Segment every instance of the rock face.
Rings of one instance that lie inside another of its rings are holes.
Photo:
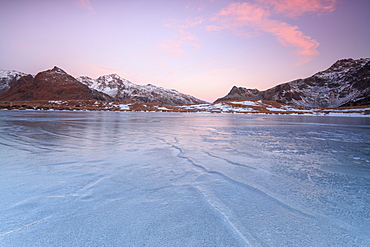
[[[270,89],[263,91],[234,86],[231,90],[225,97],[217,99],[215,102],[234,100],[255,99],[260,99],[274,101],[287,104],[292,104],[301,106],[316,107],[334,107],[356,105],[370,105],[370,58],[356,60],[350,59],[346,59],[340,60],[335,63],[327,70],[319,72],[308,78],[295,80],[290,82],[278,85]]]
[[[61,69],[55,66],[53,69],[41,72],[34,77],[31,75],[26,75],[22,73],[13,77],[10,81],[7,79],[2,79],[3,85],[1,88],[3,89],[0,93],[0,99],[6,101],[19,101],[42,100],[113,100],[110,96],[92,89],[81,83]]]
[[[175,90],[167,89],[155,86],[150,84],[146,85],[138,85],[120,77],[120,76],[116,74],[107,75],[101,76],[97,79],[93,79],[86,76],[82,76],[77,78],[77,80],[93,89],[100,91],[109,95],[117,101],[126,102],[136,102],[151,103],[169,105],[191,104],[206,103],[205,101],[196,98],[192,96],[181,93]]]

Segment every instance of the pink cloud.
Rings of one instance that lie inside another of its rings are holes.
[[[96,13],[93,8],[89,0],[78,0],[81,6],[85,9],[89,11],[90,13],[95,14],[96,14]]]
[[[226,28],[220,26],[214,25],[207,25],[206,28],[207,31],[218,31]]]
[[[196,49],[200,49],[201,45],[199,44],[199,40],[193,35],[191,33],[184,30],[179,30],[177,34],[172,39],[168,40],[165,41],[158,45],[159,49],[164,52],[169,53],[177,57],[183,56],[185,54],[184,47],[184,46],[188,46],[192,47]]]
[[[233,3],[223,9],[210,20],[219,24],[217,25],[210,25],[205,28],[210,31],[214,30],[215,31],[224,29],[228,29],[232,30],[235,34],[239,36],[243,36],[247,38],[255,37],[261,35],[258,29],[255,28],[258,24],[267,19],[270,15],[269,11],[247,3]]]
[[[165,24],[165,27],[171,28],[182,29],[187,29],[198,25],[204,22],[204,19],[199,17],[196,18],[183,20],[173,19],[169,21],[169,22]]]
[[[297,17],[302,15],[308,12],[316,13],[320,13],[329,11],[329,12],[334,10],[337,0],[256,0],[256,2],[269,6],[273,6],[273,12],[277,14],[281,14],[290,17]]]
[[[319,46],[319,43],[310,37],[303,34],[303,32],[299,31],[297,26],[293,26],[287,23],[277,20],[271,19],[271,12],[259,5],[254,5],[247,3],[232,3],[214,16],[211,20],[217,23],[217,26],[212,26],[207,30],[212,30],[229,29],[234,31],[238,35],[249,37],[258,35],[261,32],[265,32],[274,35],[282,45],[295,48],[298,55],[305,57],[304,61],[308,61],[320,53],[315,49]],[[254,32],[246,30],[251,28],[254,29]]]
[[[189,32],[184,30],[179,30],[178,34],[176,36],[177,39],[182,40],[197,40],[197,38]]]
[[[176,57],[185,55],[184,46],[189,46],[197,50],[201,48],[199,41],[199,39],[190,32],[186,30],[196,26],[204,22],[204,19],[200,18],[194,18],[192,19],[182,20],[172,19],[169,23],[165,24],[165,27],[170,28],[176,29],[177,33],[170,39],[165,41],[158,45],[158,47],[162,52],[169,53]]]
[[[301,31],[297,30],[299,26],[293,26],[284,22],[279,21],[275,20],[267,20],[260,24],[259,28],[264,31],[273,34],[282,45],[287,46],[291,46],[295,47],[298,55],[302,58],[305,58],[300,60],[307,62],[311,60],[316,56],[320,54],[319,53],[316,48],[319,46],[319,42],[318,42],[310,37],[305,35]]]
[[[267,17],[271,14],[266,10],[255,5],[254,5],[247,3],[233,3],[228,6],[220,11],[217,15],[223,17],[229,22],[230,25],[230,20],[232,20],[231,24],[240,25],[244,25],[248,23],[254,23],[258,22]],[[229,18],[231,17],[232,19]]]
[[[158,48],[163,52],[172,54],[175,57],[179,57],[184,55],[185,51],[181,48],[183,44],[183,41],[179,40],[168,40],[158,45]]]

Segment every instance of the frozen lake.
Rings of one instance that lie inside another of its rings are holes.
[[[106,112],[0,111],[0,246],[289,246],[370,246],[370,118],[212,114],[141,113]]]

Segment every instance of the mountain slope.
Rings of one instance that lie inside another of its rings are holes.
[[[339,60],[326,70],[319,72],[308,78],[304,79],[300,79],[278,85],[270,89],[263,91],[234,86],[226,96],[218,99],[214,102],[234,100],[257,99],[268,100],[288,104],[292,104],[311,107],[335,107],[351,105],[365,105],[370,104],[370,58],[356,60],[348,59]]]
[[[0,95],[7,90],[18,80],[22,77],[27,75],[27,74],[13,70],[4,70],[0,69]]]
[[[127,102],[137,102],[152,103],[169,105],[190,104],[207,103],[204,101],[196,98],[192,96],[181,93],[175,90],[167,89],[149,84],[144,86],[135,84],[127,80],[122,78],[116,74],[107,75],[101,76],[97,79],[93,79],[86,76],[82,76],[77,78],[77,80],[93,89],[103,92],[113,97],[116,101]]]
[[[89,88],[85,85],[79,82],[74,78],[58,67],[54,67],[53,69],[41,72],[34,77],[31,75],[25,75],[16,80],[17,76],[14,77],[8,85],[2,92],[0,99],[3,100],[13,101],[46,100],[112,100],[109,96]]]

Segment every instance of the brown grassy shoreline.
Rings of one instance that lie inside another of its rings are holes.
[[[162,105],[147,103],[137,103],[113,102],[89,100],[39,100],[37,101],[0,101],[0,109],[6,109],[11,110],[15,109],[22,110],[58,110],[81,111],[133,111],[156,112],[199,112],[222,113],[228,113],[281,114],[302,114],[325,115],[332,113],[359,113],[362,115],[370,115],[370,106],[360,106],[333,108],[313,108],[296,106],[281,104],[276,102],[266,101],[249,100],[249,104],[242,104],[244,101],[223,102],[212,104],[182,105]]]

